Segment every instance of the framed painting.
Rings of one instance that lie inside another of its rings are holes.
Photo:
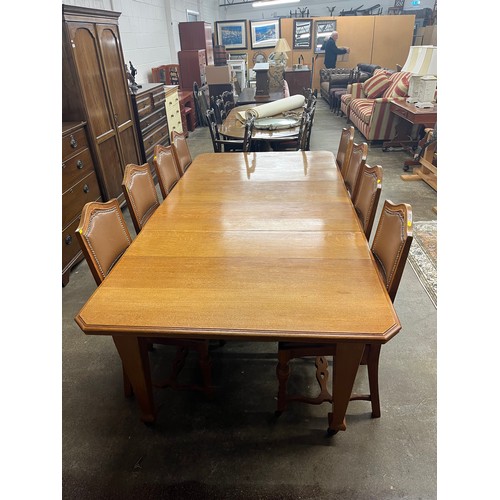
[[[280,23],[278,18],[274,20],[254,21],[250,21],[251,43],[251,48],[256,50],[266,48],[274,48],[280,36]]]
[[[218,44],[224,46],[228,50],[232,50],[236,49],[239,50],[247,48],[246,20],[235,20],[231,21],[215,21]]]
[[[311,49],[312,29],[312,20],[296,19],[295,18],[293,28],[293,49]]]
[[[329,20],[325,21],[315,21],[314,48],[314,52],[317,54],[326,52],[320,48],[321,47],[326,38],[331,32],[336,30],[336,20]]]

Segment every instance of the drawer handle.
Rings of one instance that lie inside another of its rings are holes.
[[[72,134],[71,136],[70,134],[70,145],[72,148],[76,148],[78,145],[77,141]]]
[[[71,235],[67,235],[65,238],[65,244],[68,245],[72,244],[72,237]]]
[[[78,160],[76,163],[76,165],[78,169],[82,169],[84,166],[84,164],[82,160]]]
[[[86,183],[83,187],[83,191],[84,193],[88,193],[90,190],[89,186]]]

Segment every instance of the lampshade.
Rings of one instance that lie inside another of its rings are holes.
[[[435,46],[425,45],[427,46],[411,46],[407,59],[401,71],[411,72],[415,75],[437,75],[437,47]]]
[[[284,38],[280,38],[277,42],[275,48],[275,52],[284,53],[291,51],[291,49],[286,39]]]

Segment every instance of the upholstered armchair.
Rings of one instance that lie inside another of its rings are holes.
[[[361,132],[368,142],[389,140],[394,136],[396,119],[390,110],[391,103],[395,100],[404,100],[407,96],[411,72],[390,72],[383,69],[376,69],[373,77],[362,83],[353,83],[349,89],[350,93],[341,96],[341,111],[346,115],[348,120]]]

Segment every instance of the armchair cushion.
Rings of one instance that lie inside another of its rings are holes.
[[[377,74],[364,82],[363,86],[363,90],[365,94],[368,99],[374,99],[381,96],[385,91],[392,83],[388,77],[384,74]]]

